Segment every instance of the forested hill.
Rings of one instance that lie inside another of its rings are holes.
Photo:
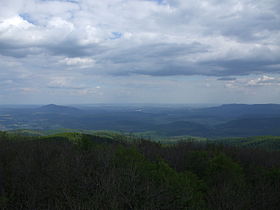
[[[254,139],[239,139],[239,143],[248,143],[247,147],[235,147],[237,139],[228,139],[230,144],[201,141],[187,141],[170,144],[162,144],[138,138],[134,136],[125,136],[118,134],[105,132],[94,135],[79,133],[64,133],[46,136],[23,136],[0,131],[0,209],[88,209],[118,209],[122,210],[137,209],[244,209],[252,210],[279,209],[280,203],[280,150],[264,150],[259,147],[250,146]],[[268,137],[276,143],[280,141],[278,137]],[[269,142],[269,138],[256,140]]]
[[[241,137],[271,135],[280,136],[280,105],[276,104],[256,104],[252,105],[240,104],[228,104],[214,107],[202,108],[195,108],[185,105],[109,105],[103,104],[99,105],[77,106],[62,106],[51,104],[50,105],[31,107],[22,106],[12,107],[0,107],[0,130],[30,129],[41,130],[66,129],[101,130],[110,130],[123,132],[144,133],[152,133],[158,136],[167,137],[179,136],[183,135],[213,138],[222,137]]]
[[[280,105],[278,104],[224,104],[224,105],[213,107],[197,109],[197,113],[201,115],[213,115],[221,117],[229,117],[233,118],[251,116],[268,116],[273,117],[277,116],[280,117]]]

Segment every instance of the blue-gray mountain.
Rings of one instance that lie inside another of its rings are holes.
[[[44,106],[10,106],[0,107],[0,130],[27,129],[36,129],[43,130],[63,128],[76,129],[105,130],[110,130],[126,132],[155,133],[160,136],[179,136],[183,135],[207,137],[235,137],[263,135],[280,135],[280,105],[276,104],[257,104],[253,105],[239,104],[229,104],[220,106],[204,108],[191,108],[190,106],[178,105],[114,105],[106,104],[82,106],[62,106],[51,104]]]

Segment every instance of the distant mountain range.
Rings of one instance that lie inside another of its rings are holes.
[[[104,105],[88,107],[81,107],[61,106],[53,104],[35,107],[10,107],[0,108],[0,130],[27,129],[32,129],[43,130],[64,128],[75,129],[106,130],[113,130],[117,131],[143,133],[152,132],[162,136],[179,136],[183,135],[207,137],[237,137],[261,135],[280,135],[280,105],[276,104],[256,104],[252,105],[242,104],[228,104],[214,107],[202,108],[191,108],[188,106],[162,106],[134,105],[108,106]]]
[[[50,112],[59,113],[64,112],[64,113],[68,112],[66,113],[76,112],[80,112],[81,110],[77,108],[66,106],[61,106],[53,104],[49,104],[49,105],[42,106],[38,108],[34,109],[41,112]],[[33,109],[32,111],[34,111]]]
[[[59,106],[54,104],[50,104],[48,105],[42,106],[38,108],[37,109],[37,110],[44,111],[49,112],[47,111],[54,112],[69,111],[78,111],[79,109],[73,107],[65,106]]]
[[[222,105],[220,106],[201,109],[196,110],[200,113],[200,114],[205,115],[217,116],[226,118],[230,117],[234,118],[238,117],[253,116],[279,116],[280,118],[280,105],[276,104],[254,104],[250,105],[246,104],[225,104],[227,105]]]

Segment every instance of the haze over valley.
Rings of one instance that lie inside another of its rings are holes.
[[[0,125],[2,130],[30,129],[35,130],[75,129],[90,130],[109,130],[126,133],[137,133],[147,137],[159,136],[163,137],[178,136],[217,137],[236,137],[274,135],[280,135],[280,105],[274,104],[256,104],[252,105],[240,104],[230,104],[211,107],[200,108],[183,105],[135,105],[110,105],[108,104],[80,106],[62,106],[52,104],[43,106],[19,106],[12,108],[5,107],[0,108]]]

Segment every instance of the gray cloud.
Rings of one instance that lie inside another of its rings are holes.
[[[269,1],[268,3],[247,1],[241,2],[230,0],[218,4],[216,0],[205,3],[198,3],[191,0],[186,2],[181,0],[171,1],[117,1],[113,3],[115,7],[106,7],[110,1],[93,5],[86,0],[80,2],[74,1],[29,1],[25,6],[19,9],[20,13],[8,18],[1,18],[0,27],[3,35],[0,36],[0,51],[2,55],[18,58],[43,53],[48,56],[83,57],[93,57],[99,65],[98,68],[109,73],[125,75],[128,71],[136,74],[159,75],[211,75],[215,76],[242,75],[272,71],[266,66],[279,64],[279,57],[275,56],[280,53],[279,41],[276,41],[280,33],[280,17],[276,11],[279,6],[278,1]],[[266,55],[259,61],[259,57],[263,56],[259,48],[269,51],[272,59]],[[241,51],[247,46],[250,50],[250,56],[244,55]],[[44,16],[39,15],[35,8],[39,8]],[[141,7],[137,13],[133,8],[137,6]],[[114,20],[117,16],[122,25]],[[134,28],[141,23],[143,28]],[[112,64],[110,69],[106,69],[108,64]],[[78,10],[77,6],[82,9],[83,14]],[[122,11],[120,5],[127,10]],[[45,11],[42,10],[41,6],[45,6]],[[102,10],[103,16],[98,16]],[[112,34],[119,35],[112,38]],[[280,69],[273,69],[274,73]],[[231,58],[233,52],[235,58]],[[214,54],[219,52],[219,56]]]
[[[218,79],[218,80],[223,81],[233,81],[237,79],[233,77],[221,77],[219,78]]]
[[[137,77],[144,80],[150,77],[157,78],[190,76],[197,77],[215,77],[216,83],[235,81],[237,76],[267,75],[280,73],[280,4],[279,0],[260,1],[246,0],[242,1],[232,0],[221,1],[213,0],[206,1],[184,0],[106,0],[94,2],[90,0],[12,0],[0,2],[0,76],[3,81],[17,81],[17,86],[27,92],[37,87],[38,91],[46,89],[85,89],[84,93],[93,93],[96,85],[89,82],[98,78],[112,88],[115,84],[114,79]],[[73,84],[66,85],[50,84],[54,77],[61,78],[72,78]],[[2,85],[9,87],[8,83]]]
[[[208,67],[211,70],[208,75],[216,76],[247,75],[257,73],[257,74],[266,73],[280,73],[280,69],[278,68],[271,68],[271,65],[276,65],[280,64],[280,60],[276,59],[271,60],[266,59],[254,58],[256,59],[249,58],[251,59],[245,59],[239,58],[241,59],[223,60],[216,60],[202,62],[201,64]]]
[[[207,50],[207,45],[203,45],[199,43],[182,44],[172,43],[158,43],[154,44],[153,43],[149,44],[145,44],[127,48],[125,49],[119,49],[111,51],[107,54],[101,56],[101,60],[108,60],[114,63],[126,63],[144,61],[145,63],[148,59],[152,63],[159,63],[163,60],[172,60],[184,56],[191,54],[206,52]]]

